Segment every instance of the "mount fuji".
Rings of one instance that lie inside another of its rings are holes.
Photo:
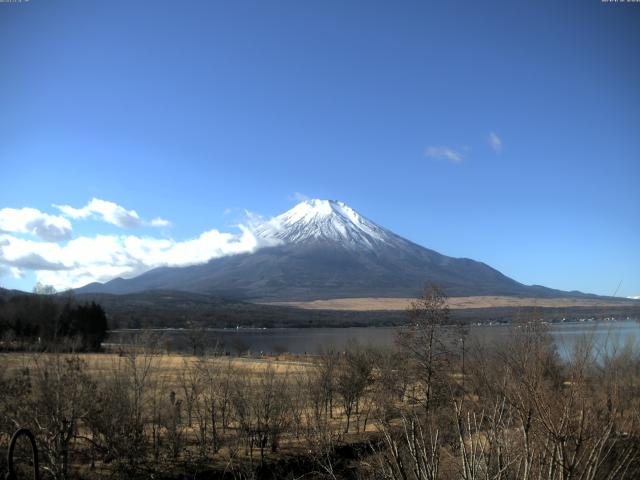
[[[78,289],[78,293],[101,293],[122,294],[153,290],[175,290],[263,301],[284,301],[366,297],[415,297],[427,282],[438,283],[452,296],[500,295],[505,296],[556,297],[583,294],[558,291],[539,286],[525,286],[483,263],[469,259],[448,257],[407,240],[366,218],[344,203],[331,200],[309,200],[300,203],[290,210],[258,225],[252,230],[259,244],[270,245],[254,251],[213,259],[206,263],[187,267],[159,267],[132,279],[118,278],[103,284],[94,283]]]

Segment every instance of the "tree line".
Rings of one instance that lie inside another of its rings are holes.
[[[0,297],[0,350],[16,350],[28,348],[41,350],[59,348],[64,345],[77,351],[99,351],[108,329],[106,313],[101,306],[95,302],[79,303],[70,295],[56,295],[50,294],[18,294],[7,297]]]

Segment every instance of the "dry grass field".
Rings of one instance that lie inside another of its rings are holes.
[[[529,298],[498,296],[469,296],[465,297],[448,297],[448,305],[452,310],[461,309],[511,307],[550,307],[554,308],[571,307],[606,307],[638,304],[639,302],[627,299],[616,299],[566,298]],[[406,298],[343,298],[336,299],[290,302],[273,302],[268,304],[272,305],[291,306],[306,309],[329,310],[374,311],[398,311],[407,309],[412,299]]]
[[[84,373],[96,378],[121,369],[130,361],[130,356],[122,356],[115,353],[89,353],[73,354],[18,352],[0,352],[0,359],[1,371],[8,375],[38,363],[47,363],[51,360],[78,357],[83,361]],[[208,357],[207,360],[212,367],[225,368],[229,367],[234,370],[259,375],[270,369],[277,374],[288,375],[294,375],[308,372],[315,365],[304,358],[290,355],[282,355],[270,357]],[[150,360],[154,374],[167,380],[171,383],[171,379],[177,381],[181,374],[202,360],[202,357],[198,357],[173,353],[169,354],[160,353],[149,357],[141,355],[135,361],[140,362]]]
[[[206,456],[206,468],[221,471],[246,467],[265,460],[275,463],[284,458],[308,455],[309,448],[322,441],[322,448],[330,448],[323,442],[358,442],[365,433],[376,432],[376,426],[370,417],[374,402],[369,398],[362,398],[359,403],[361,410],[352,415],[350,433],[344,432],[346,416],[337,395],[331,403],[329,416],[321,421],[310,400],[319,368],[318,359],[292,355],[263,357],[195,356],[161,352],[139,347],[120,353],[79,353],[0,352],[0,381],[28,376],[36,387],[33,392],[17,391],[29,414],[36,404],[41,411],[75,410],[80,407],[85,413],[76,419],[78,439],[98,438],[87,415],[119,416],[118,406],[122,400],[134,410],[133,416],[125,415],[115,424],[132,421],[139,415],[147,449],[156,452],[144,461],[169,475],[182,471],[184,459],[197,458],[202,462]],[[131,472],[107,461],[97,462],[90,470],[80,457],[88,454],[86,441],[76,440],[69,443],[71,449],[79,453],[68,465],[84,478],[128,477]],[[82,404],[101,403],[96,412],[70,398],[84,378],[98,386],[97,398],[83,399]],[[49,381],[56,383],[54,390],[70,396],[66,401],[57,395],[47,400],[38,394]],[[0,417],[13,410],[9,405],[17,402],[0,397]],[[7,432],[0,430],[0,449],[5,448],[12,427]],[[101,433],[103,444],[112,444],[107,435],[113,435],[118,443],[118,432]],[[109,386],[123,382],[124,390],[109,390]],[[78,360],[81,370],[77,371],[72,367]],[[213,415],[218,423],[213,435]],[[124,448],[133,451],[138,447],[132,444]],[[115,402],[115,408],[104,410],[111,402]],[[129,442],[130,433],[119,442]],[[66,378],[64,388],[56,384]],[[121,461],[124,453],[116,448]],[[317,437],[326,433],[331,438]],[[52,437],[58,435],[54,426]],[[364,414],[370,421],[362,420]]]

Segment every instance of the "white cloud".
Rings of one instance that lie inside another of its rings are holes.
[[[11,273],[14,278],[19,279],[23,278],[25,274],[24,273],[22,270],[16,267],[10,267],[10,269],[9,269]]]
[[[156,218],[152,219],[150,223],[149,222],[150,226],[157,227],[168,227],[172,224],[167,220],[159,217]]]
[[[65,215],[74,219],[83,219],[91,217],[96,217],[108,223],[124,228],[132,228],[141,226],[143,222],[135,210],[127,210],[123,207],[113,202],[93,198],[87,205],[81,208],[75,208],[68,205],[52,205],[58,209]]]
[[[488,142],[490,146],[496,153],[500,153],[502,151],[503,145],[501,138],[494,132],[490,132],[490,133],[488,137]]]
[[[453,163],[458,164],[463,162],[465,157],[463,153],[459,151],[449,147],[445,146],[431,146],[425,149],[425,157],[432,158],[438,160],[444,160]]]
[[[302,202],[307,201],[311,199],[310,197],[302,193],[298,192],[294,192],[293,195],[293,200],[297,201],[298,202]]]
[[[135,210],[128,210],[116,203],[95,198],[93,198],[87,205],[81,208],[75,208],[68,205],[52,205],[65,215],[71,218],[75,219],[98,218],[105,222],[124,228],[133,228],[140,227],[144,225],[143,221]],[[151,226],[167,226],[166,225],[153,225]],[[165,222],[165,220],[159,219],[155,219]]]
[[[39,253],[28,252],[15,258],[10,262],[15,268],[34,270],[63,270],[66,268],[64,264],[51,262],[40,255]]]
[[[263,240],[255,236],[249,228],[239,225],[240,232],[236,234],[223,232],[213,229],[205,232],[195,238],[183,241],[168,239],[130,235],[101,235],[75,238],[63,246],[58,243],[27,240],[9,235],[0,236],[0,268],[9,269],[14,276],[24,270],[33,270],[36,274],[36,279],[44,284],[51,285],[60,290],[79,287],[94,281],[104,282],[117,277],[131,278],[155,267],[166,266],[185,266],[204,263],[214,258],[241,253],[251,252],[268,244]]]
[[[9,233],[17,233],[34,235],[48,241],[60,241],[70,238],[72,229],[71,223],[65,218],[61,216],[50,215],[33,208],[23,208],[19,209],[7,208],[0,209],[0,232]]]
[[[248,212],[243,225],[237,225],[237,233],[227,233],[214,229],[206,231],[194,238],[179,241],[151,236],[98,234],[94,236],[80,236],[69,240],[69,235],[65,233],[65,242],[59,241],[64,237],[50,226],[55,225],[64,232],[71,231],[71,225],[67,218],[48,215],[33,209],[22,209],[20,216],[10,209],[5,209],[0,212],[0,266],[0,275],[12,275],[19,279],[28,271],[34,271],[36,280],[60,290],[79,287],[92,282],[105,282],[117,277],[131,278],[151,269],[163,266],[185,266],[204,263],[212,259],[229,255],[252,252],[259,248],[277,244],[253,233],[254,229],[265,221],[262,217]],[[94,199],[84,207],[79,209],[68,206],[56,206],[63,214],[73,218],[97,217],[115,225],[124,226],[152,225],[158,227],[165,227],[171,224],[159,216],[147,223],[132,210],[127,210],[112,202]],[[42,228],[37,229],[24,218],[32,222],[36,219],[40,222],[37,226],[48,225],[51,230],[44,236]],[[37,234],[43,240],[15,235],[26,232]]]

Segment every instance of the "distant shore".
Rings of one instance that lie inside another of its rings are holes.
[[[599,307],[640,306],[640,301],[631,299],[589,298],[545,298],[523,297],[493,296],[466,296],[464,297],[449,297],[448,302],[449,308],[453,310],[482,308],[523,307],[556,308],[581,307]],[[410,305],[412,298],[395,298],[363,297],[361,298],[344,298],[308,301],[273,302],[260,302],[267,305],[287,306],[313,310],[366,311],[379,311],[383,310],[392,311],[406,310]]]

